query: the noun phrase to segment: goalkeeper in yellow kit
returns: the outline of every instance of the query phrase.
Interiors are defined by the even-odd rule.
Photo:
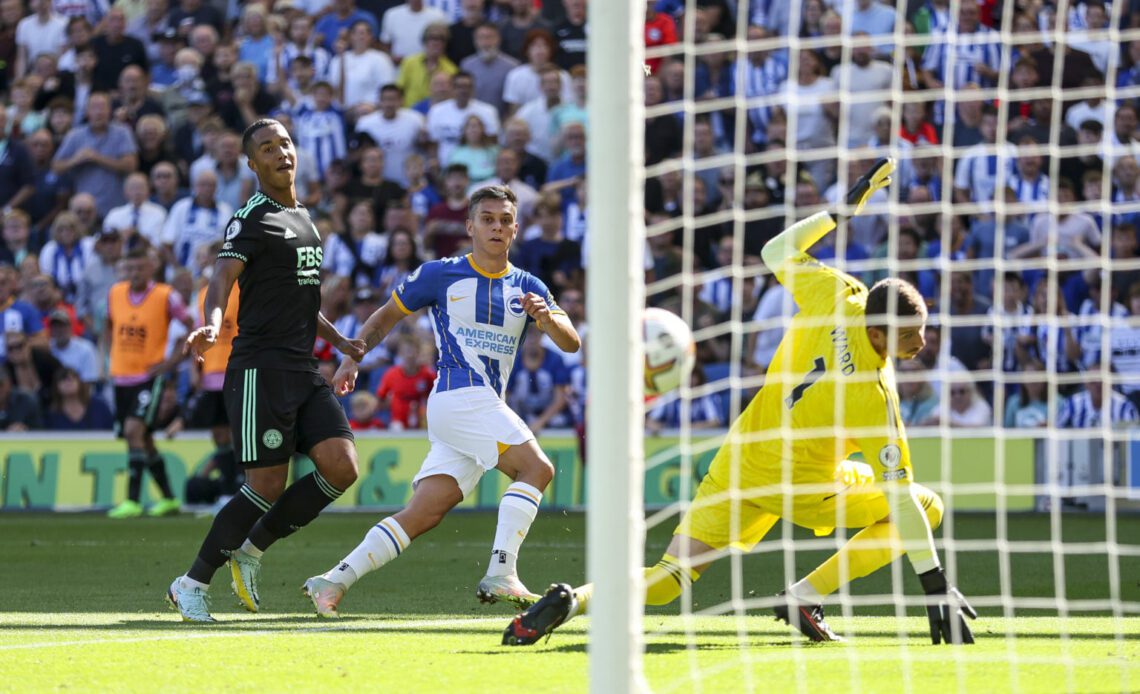
[[[933,643],[973,643],[972,634],[963,617],[977,615],[958,591],[947,584],[930,532],[941,522],[943,506],[938,495],[914,482],[909,450],[899,410],[892,358],[911,359],[922,349],[927,307],[915,288],[902,280],[886,279],[868,289],[855,278],[822,264],[804,252],[837,226],[830,214],[822,211],[790,227],[763,247],[762,258],[800,306],[769,366],[764,386],[735,422],[660,562],[646,570],[646,605],[670,604],[729,546],[750,551],[782,517],[824,536],[837,527],[862,528],[833,556],[785,592],[774,613],[814,641],[839,640],[824,621],[821,602],[845,582],[870,574],[905,552],[929,597],[928,612]],[[503,644],[528,645],[587,608],[593,588],[589,585],[576,589],[556,583],[537,604],[515,618],[504,633]],[[873,193],[889,184],[894,161],[882,158],[849,191],[847,201],[858,212]],[[866,465],[848,460],[861,450]]]

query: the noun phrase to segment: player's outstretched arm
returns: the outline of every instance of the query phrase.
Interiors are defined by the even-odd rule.
[[[205,325],[192,331],[187,337],[183,350],[183,354],[192,354],[198,362],[203,361],[203,354],[215,345],[223,321],[224,309],[228,304],[233,285],[244,269],[246,263],[234,257],[224,257],[216,260],[213,274],[208,285],[204,307]]]
[[[340,333],[334,325],[322,313],[318,311],[318,336],[330,343],[335,348],[342,353],[358,361],[362,360],[367,352],[364,341],[360,339],[350,339]]]
[[[370,316],[362,327],[356,340],[348,341],[358,348],[352,351],[341,350],[346,354],[333,378],[333,390],[338,396],[342,396],[354,390],[360,362],[369,351],[382,341],[392,329],[408,313],[393,299],[391,299]]]
[[[767,243],[762,250],[761,255],[766,266],[779,276],[782,265],[789,258],[800,253],[804,253],[823,237],[837,226],[837,219],[825,211],[821,211],[793,225]],[[894,158],[886,157],[876,161],[869,171],[859,178],[847,193],[846,203],[855,208],[855,215],[859,214],[867,201],[873,194],[891,183],[891,176],[896,166]]]

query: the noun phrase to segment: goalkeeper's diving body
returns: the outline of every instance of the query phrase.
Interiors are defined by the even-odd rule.
[[[784,593],[775,608],[776,615],[814,641],[840,640],[824,621],[822,603],[844,583],[868,575],[905,553],[929,597],[927,609],[933,643],[972,643],[973,636],[963,617],[977,614],[944,576],[931,533],[940,523],[944,507],[938,495],[915,482],[899,407],[892,358],[911,359],[924,347],[925,302],[915,288],[900,279],[885,279],[869,289],[858,280],[811,257],[806,251],[837,226],[834,217],[822,211],[788,228],[763,247],[762,259],[800,306],[768,367],[765,385],[734,423],[659,563],[645,569],[646,605],[664,605],[673,601],[730,547],[750,551],[782,517],[824,536],[837,527],[859,529],[840,550]],[[515,618],[504,633],[503,644],[529,645],[587,608],[594,587],[555,584],[540,601]],[[889,184],[894,160],[881,159],[851,188],[846,199],[858,214],[868,197]],[[861,450],[866,465],[848,459]]]

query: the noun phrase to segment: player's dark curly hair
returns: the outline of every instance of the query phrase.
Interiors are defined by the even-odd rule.
[[[468,218],[473,219],[476,211],[480,203],[485,200],[504,200],[508,201],[514,205],[517,211],[518,204],[516,194],[508,187],[504,185],[488,185],[477,190],[471,195],[468,208]]]
[[[868,328],[876,328],[886,333],[893,316],[904,325],[915,323],[925,323],[928,313],[925,301],[917,289],[907,281],[897,278],[886,278],[874,284],[869,292],[866,305],[866,324]]]

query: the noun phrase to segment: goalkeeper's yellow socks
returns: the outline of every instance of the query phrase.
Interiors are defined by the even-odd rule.
[[[888,521],[881,521],[858,532],[838,551],[805,578],[791,587],[788,592],[805,603],[818,604],[822,599],[850,581],[870,574],[889,563],[902,554],[902,550],[897,532],[893,524]]]
[[[567,620],[587,612],[589,602],[592,598],[595,584],[589,583],[573,590],[573,603],[570,612],[568,613]]]
[[[654,566],[645,569],[646,594],[646,605],[660,606],[668,604],[680,596],[683,589],[689,586],[700,578],[700,573],[692,568],[687,570],[682,567],[680,561],[674,556],[664,554],[659,562]]]

